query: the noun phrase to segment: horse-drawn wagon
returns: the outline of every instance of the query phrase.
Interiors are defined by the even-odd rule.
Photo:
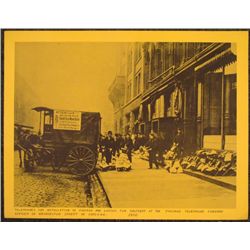
[[[62,167],[66,167],[73,173],[81,175],[88,175],[95,170],[97,158],[97,149],[100,132],[101,120],[100,113],[96,112],[88,112],[50,109],[46,107],[35,107],[34,110],[40,113],[39,131],[37,135],[21,133],[19,136],[18,143],[19,149],[24,151],[24,167],[28,170],[32,170],[37,165],[51,165],[55,170],[59,170]]]

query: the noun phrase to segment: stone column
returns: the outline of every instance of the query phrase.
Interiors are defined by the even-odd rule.
[[[230,91],[231,87],[230,85],[230,81],[229,77],[226,76],[225,79],[225,102],[224,106],[225,104],[224,117],[224,122],[225,134],[230,134]]]
[[[199,80],[195,78],[194,80],[197,85],[196,90],[197,111],[196,114],[196,128],[197,134],[196,143],[197,147],[202,148],[203,144],[203,118],[204,120],[203,112],[204,106],[203,93],[204,89],[203,82],[204,79],[199,79]]]
[[[222,69],[222,73],[221,90],[221,149],[224,149],[225,143],[225,126],[224,122],[225,106],[225,66],[223,66]]]

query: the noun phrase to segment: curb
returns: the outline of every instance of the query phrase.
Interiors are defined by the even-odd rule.
[[[224,182],[220,180],[215,179],[211,177],[197,172],[197,173],[195,172],[183,169],[183,173],[200,179],[217,185],[222,187],[236,192],[236,185],[231,184],[226,182]],[[145,158],[139,158],[146,161],[148,160]]]
[[[233,191],[236,191],[236,185],[231,184],[226,182],[224,182],[202,174],[196,173],[192,171],[190,171],[183,169],[183,173],[184,173],[193,177],[195,177],[206,181],[217,185]]]

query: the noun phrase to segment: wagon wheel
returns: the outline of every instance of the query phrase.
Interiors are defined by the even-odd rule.
[[[94,170],[96,163],[96,157],[93,151],[89,148],[85,146],[76,146],[69,151],[69,153],[66,158],[66,162],[67,166],[71,171],[71,172],[75,174],[79,174],[84,176],[89,174]]]

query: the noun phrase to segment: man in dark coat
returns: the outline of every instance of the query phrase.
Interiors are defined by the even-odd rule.
[[[177,158],[181,157],[181,156],[183,152],[183,134],[180,128],[178,128],[177,131],[177,133],[173,141],[174,145],[175,143],[177,147]]]
[[[133,142],[129,134],[127,134],[125,140],[125,146],[128,159],[130,162],[131,164],[132,162],[132,154],[133,146],[134,148]]]
[[[148,148],[149,156],[149,169],[152,169],[153,165],[154,163],[156,167],[158,170],[159,168],[157,160],[156,155],[158,151],[158,144],[156,136],[152,133],[149,135],[149,139],[147,143],[146,144],[147,150]]]
[[[164,163],[164,157],[163,157],[165,149],[166,149],[166,144],[165,137],[162,131],[161,133],[160,131],[159,136],[157,140],[158,148],[158,153],[159,157],[158,155],[159,164],[162,166],[166,165]]]
[[[114,156],[118,155],[117,156],[119,157],[121,148],[122,141],[121,140],[121,136],[119,134],[115,134],[114,143],[113,157]]]
[[[110,131],[109,130],[107,136],[104,140],[103,144],[105,148],[104,155],[105,153],[106,163],[109,164],[111,163],[112,156],[112,152],[114,151],[114,138],[112,136],[112,132]]]
[[[101,158],[102,160],[105,156],[105,136],[104,135],[100,135],[99,146],[99,151],[101,154]]]

